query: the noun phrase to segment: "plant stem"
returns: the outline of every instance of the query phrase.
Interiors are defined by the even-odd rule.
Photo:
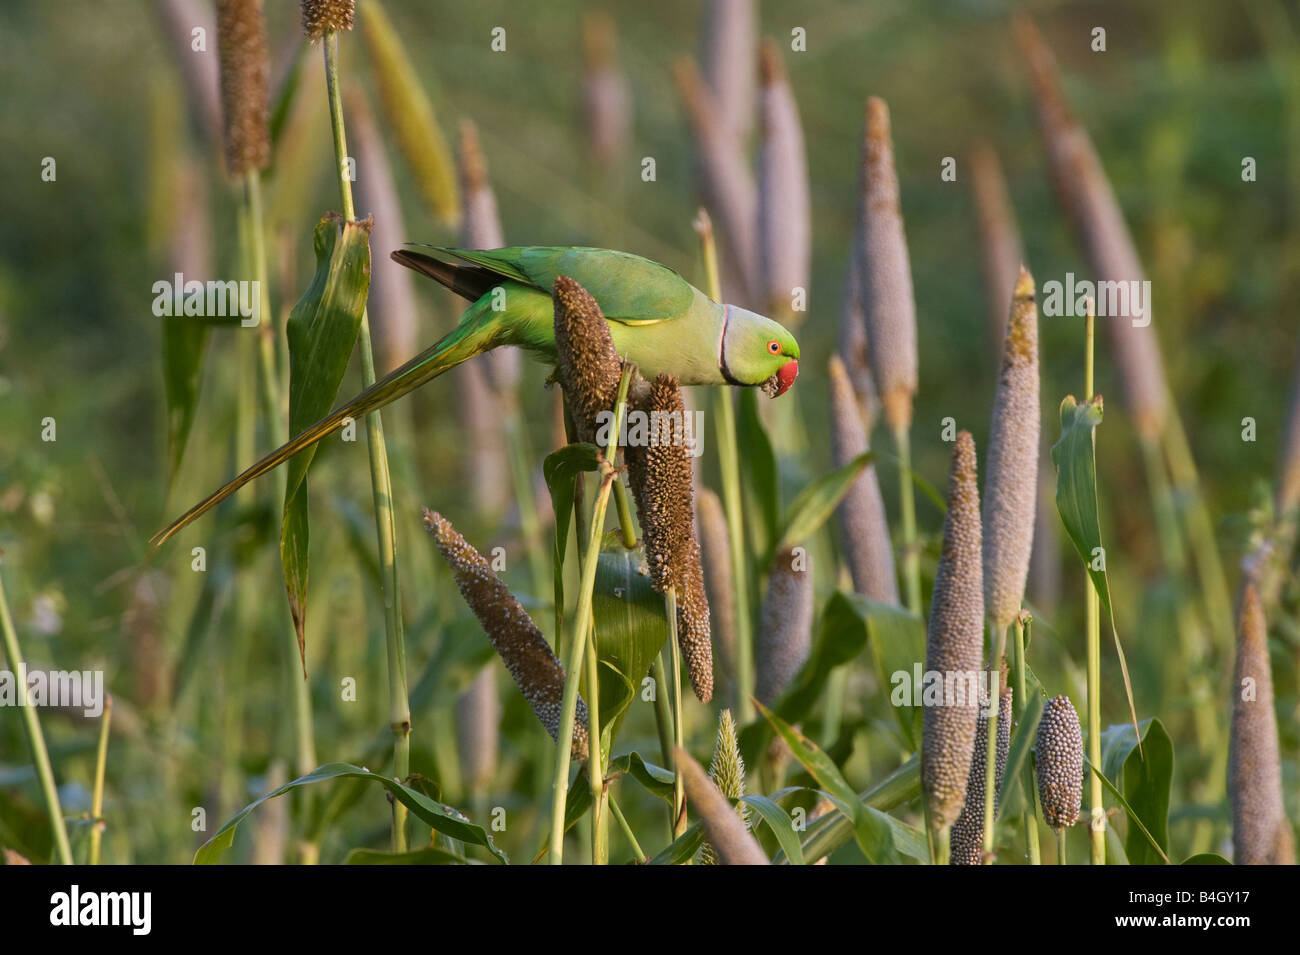
[[[73,864],[69,839],[49,756],[36,707],[28,704],[24,664],[6,597],[2,578],[0,578],[0,627],[9,668],[16,678],[18,702],[50,821],[58,860],[63,865]]]
[[[1091,577],[1085,569],[1086,679],[1089,759],[1094,766],[1101,766],[1100,656],[1100,619],[1099,596]],[[1100,778],[1095,774],[1091,774],[1089,787],[1091,862],[1095,865],[1105,865],[1106,852],[1104,795]],[[1091,401],[1094,394],[1094,354],[1095,320],[1092,307],[1088,307],[1085,321],[1085,399]],[[1095,441],[1096,433],[1094,428],[1092,435],[1095,456]]]
[[[587,766],[592,803],[592,862],[595,866],[608,864],[608,818],[606,814],[606,792],[604,783],[599,711],[599,668],[593,627],[588,628],[585,644],[586,671],[587,681],[589,757]]]
[[[505,416],[505,436],[509,466],[519,510],[520,526],[525,545],[535,593],[540,596],[551,590],[552,582],[545,560],[546,547],[543,541],[542,527],[534,499],[529,467],[530,456],[526,430],[521,427],[518,410],[513,404],[512,397],[512,406]]]
[[[112,695],[106,695],[104,702],[97,753],[95,774],[92,794],[90,848],[89,864],[95,866],[100,864],[103,829],[103,798],[106,769],[107,750],[112,709]]]
[[[1057,865],[1067,865],[1066,846],[1066,839],[1067,831],[1065,827],[1061,827],[1056,830],[1057,848]]]
[[[592,600],[598,559],[608,503],[616,473],[613,462],[626,408],[627,396],[634,367],[629,363],[625,363],[620,383],[609,447],[600,465],[601,483],[594,506],[589,538],[582,560],[579,600],[565,663],[565,679],[557,737],[556,759],[552,784],[552,811],[549,860],[554,866],[563,864],[564,820],[579,681],[585,644],[584,636],[592,622]],[[589,738],[589,751],[601,747],[599,738]],[[597,702],[592,699],[588,711]]]
[[[396,541],[392,486],[380,412],[374,410],[366,418],[370,466],[385,615],[390,703],[390,726],[394,736],[394,774],[404,781],[410,774],[410,714],[396,552]],[[345,219],[352,221],[356,216],[350,181],[344,167],[348,156],[338,76],[338,36],[330,32],[323,42],[326,79],[335,152],[335,167]],[[376,379],[368,316],[363,308],[358,338],[361,354],[364,386],[369,387]],[[393,844],[395,851],[405,851],[407,844],[405,829],[407,810],[401,803],[393,801]]]
[[[718,422],[719,461],[723,502],[727,525],[734,605],[736,706],[738,720],[742,725],[753,720],[756,714],[753,705],[754,682],[753,641],[744,532],[743,500],[741,490],[737,433],[734,406],[730,388],[714,389],[715,412]],[[694,224],[700,238],[708,294],[716,302],[721,302],[720,276],[715,239],[711,222],[702,208]]]
[[[654,705],[656,725],[664,766],[675,774],[676,770],[672,711],[669,698],[666,694],[669,689],[662,651],[655,656],[652,666],[652,677],[655,687],[655,696]],[[669,836],[670,842],[674,837],[677,809],[676,795],[674,801],[668,808]]]
[[[649,858],[642,849],[633,831],[629,825],[614,795],[610,792],[609,799],[609,804],[613,814],[623,833],[629,842],[638,860],[644,862]]]
[[[994,833],[997,786],[996,772],[997,738],[1000,704],[1001,676],[1001,661],[1005,650],[1006,630],[994,624],[996,645],[991,644],[990,671],[995,675],[989,702],[989,715],[987,719],[987,730],[985,775],[983,850],[987,862],[994,852]]]
[[[669,634],[668,639],[672,664],[672,675],[675,753],[677,749],[684,749],[684,724],[682,706],[681,656],[678,641],[677,618],[677,597],[675,589],[670,588],[665,595]],[[673,836],[678,839],[687,829],[684,781],[674,758],[674,815]]]
[[[1018,616],[1014,624],[1015,642],[1015,656],[1014,671],[1015,689],[1014,693],[1015,723],[1018,724],[1021,720],[1028,702],[1027,685],[1026,633],[1030,620]],[[1021,814],[1025,830],[1027,852],[1031,865],[1041,865],[1041,851],[1034,802],[1035,795],[1034,786],[1022,772],[1021,784],[1027,807]]]
[[[902,560],[907,606],[910,612],[919,617],[922,613],[920,575],[914,493],[911,472],[910,435],[906,425],[892,430],[899,461],[899,487],[902,524]]]

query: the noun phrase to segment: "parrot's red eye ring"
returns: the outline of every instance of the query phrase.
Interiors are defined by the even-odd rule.
[[[780,343],[776,340],[772,340],[767,343],[767,348],[770,353],[774,355],[777,355],[781,353],[781,348]]]

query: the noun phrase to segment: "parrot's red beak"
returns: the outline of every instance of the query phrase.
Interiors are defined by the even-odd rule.
[[[777,397],[787,392],[796,379],[798,374],[798,360],[791,360],[781,367],[776,374],[778,385],[773,397]]]

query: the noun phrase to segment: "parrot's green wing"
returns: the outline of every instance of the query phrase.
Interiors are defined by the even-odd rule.
[[[639,256],[616,251],[576,247],[514,247],[489,250],[470,250],[428,246],[438,251],[535,288],[550,296],[557,276],[566,275],[582,285],[599,303],[607,319],[627,324],[655,323],[680,317],[688,311],[694,300],[694,288],[675,271]]]

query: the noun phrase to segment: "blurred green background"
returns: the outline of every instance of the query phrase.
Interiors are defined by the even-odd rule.
[[[167,158],[188,151],[206,172],[217,272],[233,268],[235,191],[180,82],[180,51],[170,48],[153,4],[7,2],[0,11],[0,168],[5,228],[0,231],[0,535],[4,580],[29,665],[103,669],[118,704],[110,753],[106,861],[182,862],[233,810],[264,790],[274,758],[290,759],[287,681],[294,672],[270,510],[254,503],[237,520],[190,529],[141,577],[147,536],[230,473],[229,396],[233,350],[214,332],[188,455],[168,503],[159,321],[151,312],[153,282],[169,276]],[[812,189],[813,269],[799,383],[801,435],[772,435],[778,451],[807,448],[788,468],[787,494],[829,466],[825,365],[837,342],[866,95],[889,101],[917,301],[921,376],[913,436],[917,471],[941,488],[950,447],[939,439],[940,419],[952,415],[983,447],[997,366],[988,331],[978,234],[964,159],[976,138],[992,141],[1003,163],[1029,264],[1039,282],[1089,271],[1053,195],[1027,83],[1007,26],[1012,8],[1032,11],[1057,56],[1072,105],[1093,136],[1153,283],[1156,326],[1231,577],[1271,496],[1297,348],[1295,314],[1300,283],[1300,10],[1277,0],[1007,4],[993,0],[762,1],[761,33],[778,38],[801,113]],[[670,74],[675,59],[699,54],[702,9],[690,0],[640,2],[385,2],[450,137],[463,117],[477,122],[509,243],[616,247],[658,259],[700,284],[690,137]],[[364,556],[373,550],[365,467],[335,450],[324,456],[313,484],[313,598],[307,650],[320,761],[383,758],[386,718],[382,613]],[[439,782],[445,800],[459,799],[449,732],[451,700],[487,652],[418,525],[418,501],[472,528],[453,377],[407,400],[417,458],[421,485],[398,490],[409,505],[400,527],[412,686],[426,672],[431,690],[413,714],[416,769]],[[1111,578],[1141,717],[1159,713],[1176,733],[1187,728],[1187,685],[1170,661],[1173,637],[1143,473],[1104,343],[1098,347],[1098,390],[1110,398],[1097,443]],[[267,182],[273,275],[289,263],[298,277],[271,290],[277,312],[295,301],[311,271],[311,226],[337,206],[317,50],[300,73],[309,107],[295,114]],[[594,171],[585,156],[579,105],[581,14],[604,9],[615,17],[619,66],[630,84],[635,120],[626,154],[610,170]],[[0,709],[0,842],[34,858],[48,855],[48,831],[17,713]],[[491,798],[526,820],[545,810],[546,768],[531,759],[543,734],[502,673],[502,757]],[[1036,669],[1045,682],[1081,700],[1080,574],[1063,553],[1065,602],[1035,630]],[[1044,437],[1055,441],[1059,399],[1082,388],[1082,331],[1076,319],[1042,319]],[[87,811],[97,727],[61,713],[43,714],[68,815]],[[188,567],[190,547],[208,545],[211,576],[248,561],[261,589],[250,632],[239,632],[225,595],[208,593]],[[328,830],[322,858],[336,861],[349,846],[386,843],[387,811],[372,792]],[[295,3],[268,3],[273,82],[302,51]],[[455,245],[455,232],[429,219],[404,166],[394,160],[409,239]],[[522,389],[534,456],[552,448],[553,403],[534,365]],[[1279,712],[1295,708],[1294,594],[1275,626]],[[421,283],[422,347],[443,334],[455,319],[446,297]],[[870,748],[872,721],[864,718],[848,775],[861,785],[893,766]],[[1295,721],[1282,720],[1288,809],[1296,816]],[[1123,721],[1123,695],[1104,644],[1107,722]],[[343,73],[367,80],[359,38],[343,37]],[[632,720],[619,747],[654,749],[652,723]],[[502,839],[519,860],[536,850],[526,826]],[[339,703],[338,680],[351,674],[360,686],[357,704]],[[919,522],[932,539],[942,518],[921,496]],[[208,807],[207,834],[190,831],[190,807]],[[703,754],[711,720],[701,709],[691,716]],[[1188,804],[1186,771],[1176,770],[1174,809]],[[789,52],[791,28],[806,28],[807,52]],[[958,181],[940,181],[943,157],[958,157]],[[892,518],[897,494],[888,467],[880,474]],[[1108,51],[1090,51],[1090,30],[1106,27]],[[507,52],[489,51],[494,26],[507,28]],[[656,157],[657,182],[640,180],[642,156]],[[44,417],[57,419],[57,442],[39,440]],[[841,582],[827,571],[816,576],[821,598]],[[1257,160],[1258,181],[1241,181],[1244,156]],[[254,839],[239,839],[231,858],[251,859]],[[1259,423],[1255,443],[1240,439],[1245,416]],[[57,181],[40,179],[45,156],[57,159]],[[521,560],[506,578],[527,591]],[[360,389],[356,362],[342,392]]]

